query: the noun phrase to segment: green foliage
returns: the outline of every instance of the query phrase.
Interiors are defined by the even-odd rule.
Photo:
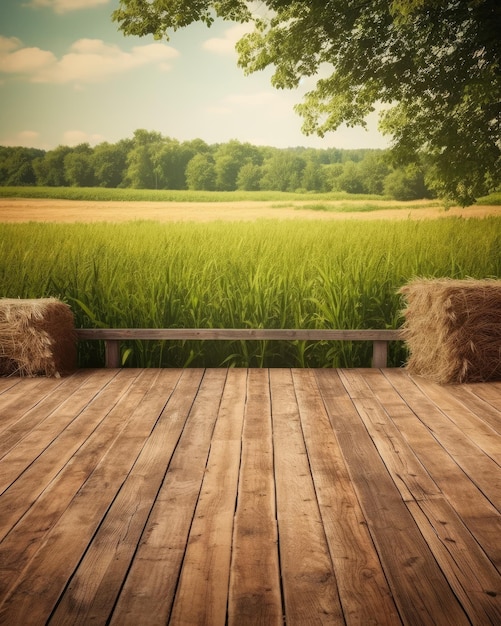
[[[248,201],[321,200],[359,200],[382,199],[382,196],[355,195],[339,192],[329,192],[325,194],[270,191],[247,191],[223,192],[197,190],[158,190],[89,188],[63,187],[0,187],[0,198],[14,198],[14,197],[95,201],[137,201],[160,202],[225,202]]]
[[[37,183],[44,186],[52,186],[56,187],[61,186],[68,185],[68,180],[65,171],[65,159],[72,151],[70,147],[62,145],[44,154],[43,157],[36,158],[33,162],[33,168],[36,175]]]
[[[239,173],[244,166],[249,165],[260,166],[263,160],[263,156],[260,150],[256,147],[248,143],[243,144],[235,140],[219,145],[214,154],[214,166],[216,177],[215,186],[217,190],[224,191],[229,191],[237,189]]]
[[[493,193],[487,196],[479,198],[477,201],[477,204],[482,205],[492,206],[495,205],[501,206],[501,192],[496,192],[498,193]]]
[[[366,191],[361,169],[359,164],[349,161],[344,165],[342,174],[337,178],[337,185],[339,189],[348,193],[361,194]]]
[[[428,195],[424,179],[424,175],[421,169],[414,165],[410,165],[405,168],[396,170],[390,173],[384,180],[383,190],[385,195],[395,199],[403,201],[419,199],[427,197]]]
[[[247,21],[252,16],[245,0],[171,0],[167,2],[150,2],[146,3],[136,0],[121,0],[119,9],[115,10],[113,14],[113,19],[119,22],[124,33],[142,36],[149,34],[154,34],[156,38],[168,37],[168,32],[182,28],[193,22],[200,21],[210,26],[213,22],[216,15],[229,20],[238,21]]]
[[[261,181],[261,188],[267,190],[292,191],[301,187],[301,183],[305,166],[305,160],[290,151],[277,151],[272,156],[265,161],[262,168],[263,174]]]
[[[0,147],[0,185],[23,185],[88,187],[93,186],[141,189],[198,190],[232,191],[238,189],[252,191],[265,190],[322,192],[330,190],[354,193],[383,193],[383,179],[389,171],[385,152],[378,150],[351,150],[296,148],[280,149],[253,145],[233,140],[223,144],[209,145],[199,139],[183,142],[164,136],[157,132],[137,129],[132,139],[122,140],[115,144],[103,143],[92,149],[87,143],[74,147],[62,146],[47,152],[32,149]]]
[[[394,163],[401,165],[426,163],[432,172],[428,178],[437,194],[465,206],[499,185],[501,166],[501,113],[499,99],[501,88],[501,50],[499,35],[501,31],[501,6],[498,0],[392,0],[330,0],[326,2],[306,2],[302,0],[264,0],[250,13],[249,3],[242,0],[174,0],[167,2],[139,2],[135,0],[120,0],[120,7],[113,16],[125,34],[167,36],[170,31],[200,20],[210,25],[215,14],[229,20],[253,21],[255,30],[243,37],[237,45],[240,65],[249,73],[273,66],[272,84],[278,88],[296,89],[303,77],[321,77],[296,110],[304,117],[304,132],[322,135],[344,124],[365,126],[367,115],[382,104],[381,129],[392,135]]]
[[[371,194],[383,194],[384,190],[384,184],[386,177],[390,174],[390,170],[386,153],[382,153],[379,151],[375,151],[367,154],[359,164],[360,174],[364,184],[364,189]]]
[[[414,276],[501,277],[500,241],[501,217],[478,220],[447,218],[433,221],[292,221],[262,220],[250,223],[166,224],[139,222],[123,224],[0,224],[0,297],[60,297],[72,306],[78,327],[391,328],[399,327],[401,303],[396,291]],[[319,342],[193,342],[124,342],[122,355],[129,366],[291,366],[312,367],[369,365],[371,347],[365,343]],[[102,347],[91,341],[81,346],[80,361],[82,366],[102,365]],[[391,347],[391,362],[398,366],[405,356],[399,343]]]
[[[237,187],[239,190],[256,191],[260,189],[261,173],[261,167],[252,163],[246,163],[240,168],[237,179]]]
[[[64,166],[65,178],[71,186],[88,187],[94,186],[95,180],[93,162],[93,152],[88,143],[85,143],[78,146],[70,152],[64,158]]]
[[[123,140],[115,144],[111,144],[104,142],[95,147],[92,159],[96,184],[102,187],[107,187],[111,188],[121,186],[125,176],[127,164],[127,157],[130,141]]]
[[[213,159],[211,155],[201,154],[197,154],[188,162],[186,170],[186,177],[187,185],[189,190],[198,191],[204,190],[207,191],[211,191],[215,189],[216,174]]]
[[[0,184],[13,185],[34,185],[36,182],[36,177],[33,168],[33,160],[44,155],[44,151],[31,148],[17,147],[12,148],[6,147],[0,147]]]
[[[309,191],[317,190],[322,191],[326,189],[326,180],[324,170],[321,164],[312,160],[308,160],[304,168],[302,175],[302,187]]]

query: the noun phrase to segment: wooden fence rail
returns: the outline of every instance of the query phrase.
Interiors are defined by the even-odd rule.
[[[371,341],[373,345],[372,367],[380,368],[387,366],[388,346],[389,341],[403,340],[402,331],[394,329],[367,329],[349,330],[327,329],[198,329],[177,328],[173,329],[77,329],[77,336],[79,340],[100,340],[105,342],[105,366],[111,368],[120,367],[120,341],[127,340],[270,340],[295,341]]]

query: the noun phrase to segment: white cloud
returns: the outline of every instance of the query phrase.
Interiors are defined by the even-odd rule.
[[[107,4],[110,0],[31,0],[28,5],[37,8],[43,8],[47,7],[52,9],[56,13],[61,14],[76,10],[91,8],[102,5]]]
[[[221,55],[227,55],[236,54],[235,47],[238,40],[245,34],[252,31],[253,27],[248,24],[238,24],[226,30],[223,37],[211,38],[205,41],[202,46],[205,50]]]
[[[0,55],[4,55],[22,46],[22,42],[18,38],[14,37],[8,38],[0,35]]]
[[[14,134],[4,138],[0,140],[0,145],[5,146],[12,146],[16,147],[20,146],[25,147],[39,147],[40,141],[40,133],[36,131],[29,130],[25,130]]]
[[[106,43],[98,39],[81,39],[74,43],[67,54],[58,59],[52,52],[38,48],[24,48],[21,41],[15,38],[0,37],[0,73],[23,77],[34,83],[49,83],[58,84],[73,83],[77,85],[101,82],[115,75],[122,74],[140,67],[154,66],[163,71],[168,71],[172,60],[179,56],[178,51],[163,43],[154,43],[135,47],[129,52],[122,50],[119,46]]]
[[[55,146],[47,143],[42,136],[40,132],[33,130],[24,130],[0,138],[0,145],[5,146],[38,148],[48,150]],[[60,140],[57,141],[57,144],[70,146],[75,146],[83,143],[87,143],[94,146],[108,139],[102,135],[97,133],[89,133],[79,130],[69,130],[62,133]]]
[[[85,143],[89,143],[91,145],[95,145],[104,141],[105,141],[105,137],[99,134],[90,134],[83,131],[77,130],[69,130],[63,133],[62,144],[69,146],[75,146],[79,144]]]
[[[37,47],[14,49],[13,44],[10,48],[3,44],[0,48],[0,71],[7,74],[18,74],[32,76],[57,63],[56,57],[49,51],[44,51]],[[14,38],[11,38],[10,43],[14,43]]]

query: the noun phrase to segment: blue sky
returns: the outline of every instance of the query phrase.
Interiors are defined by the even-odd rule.
[[[124,37],[111,20],[111,13],[118,5],[118,0],[0,0],[0,145],[20,145],[50,149],[60,144],[73,145],[84,142],[94,145],[103,141],[115,142],[130,136],[139,128],[157,131],[181,141],[200,138],[211,144],[236,139],[243,142],[280,147],[298,146],[352,148],[385,148],[389,140],[378,133],[376,115],[369,118],[369,130],[342,128],[324,138],[304,136],[301,132],[301,119],[292,109],[301,99],[301,91],[276,91],[270,84],[271,70],[245,77],[237,65],[234,44],[244,31],[242,25],[219,21],[209,29],[200,23],[173,34],[168,42],[154,41],[152,37]]]

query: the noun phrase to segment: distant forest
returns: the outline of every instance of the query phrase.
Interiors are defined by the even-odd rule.
[[[360,194],[380,194],[400,200],[408,200],[431,197],[431,193],[426,184],[426,171],[413,165],[401,168],[391,167],[387,151],[364,149],[317,149],[300,147],[283,149],[259,146],[232,140],[226,143],[210,145],[200,139],[181,142],[154,131],[138,129],[131,138],[112,143],[104,142],[93,147],[86,143],[72,147],[61,145],[50,151],[23,147],[0,147],[0,186],[58,186],[153,189],[225,191],[240,190],[252,191],[257,190],[325,192],[338,191]]]

